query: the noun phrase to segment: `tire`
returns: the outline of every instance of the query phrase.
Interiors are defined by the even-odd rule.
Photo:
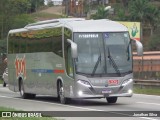
[[[6,83],[4,81],[3,83],[3,87],[6,87]]]
[[[20,83],[19,87],[21,87],[19,89],[21,98],[26,99],[27,97],[26,92],[25,94],[23,82],[21,79]]]
[[[106,102],[111,103],[116,103],[118,98],[116,97],[109,97],[105,99],[108,101]]]
[[[58,94],[59,100],[61,104],[66,104],[67,102],[67,100],[64,94],[64,90],[63,86],[61,82],[59,82],[58,85]]]
[[[33,99],[36,97],[36,94],[28,94],[28,98]]]
[[[20,90],[19,88],[21,98],[26,99],[31,99],[35,98],[36,94],[33,94],[25,93],[23,81],[21,79],[20,84]]]

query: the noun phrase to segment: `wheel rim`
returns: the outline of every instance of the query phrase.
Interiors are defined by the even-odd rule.
[[[23,84],[22,82],[21,84],[20,93],[22,97],[24,95]]]
[[[65,102],[64,91],[63,87],[61,85],[59,92],[60,98],[60,102],[63,103]]]

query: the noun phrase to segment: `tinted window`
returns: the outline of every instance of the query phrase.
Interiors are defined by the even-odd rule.
[[[67,74],[71,77],[73,77],[73,64],[71,54],[71,45],[67,42],[67,38],[68,39],[72,40],[72,33],[69,29],[65,28],[64,29],[64,48],[65,62]]]
[[[62,29],[60,28],[55,28],[53,29],[48,29],[33,31],[18,33],[10,34],[9,39],[9,47],[8,52],[11,53],[26,53],[43,52],[53,52],[57,54],[58,55],[62,56]]]

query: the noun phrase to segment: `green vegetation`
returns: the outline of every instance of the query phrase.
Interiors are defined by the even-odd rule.
[[[36,12],[39,7],[44,5],[44,0],[1,0],[0,3],[0,39],[6,39],[7,34],[9,30],[14,28],[25,27],[23,26],[34,21],[29,15],[29,13]]]
[[[0,111],[15,111],[15,109],[11,108],[1,107],[0,105]]]
[[[107,9],[106,11],[104,6],[99,6],[97,11],[95,15],[94,13],[91,17],[93,19],[102,19],[107,18],[107,17],[109,14]]]
[[[109,15],[109,10],[105,10],[105,6],[103,5],[98,7],[97,12],[91,16],[91,18],[96,19],[109,19],[117,21],[132,21],[141,22],[142,32],[143,37],[143,41],[140,41],[143,43],[144,47],[144,51],[156,51],[160,50],[159,46],[158,48],[160,42],[159,37],[160,27],[160,7],[157,2],[156,6],[151,0],[122,0],[120,1],[116,0],[117,2],[117,3],[110,6],[114,9],[114,13],[110,14]],[[145,33],[146,30],[150,31],[147,33]]]
[[[158,5],[158,1],[155,5],[151,0],[121,0],[116,0],[117,4],[111,4],[111,6],[114,10],[114,13],[113,10],[111,15],[108,9],[105,12],[105,7],[103,3],[99,6],[97,6],[97,4],[88,3],[86,0],[84,3],[84,11],[85,13],[90,11],[93,9],[98,11],[95,14],[91,15],[91,18],[96,19],[100,19],[107,18],[112,20],[121,21],[134,21],[141,22],[143,33],[142,31],[144,40],[142,41],[144,45],[144,49],[147,50],[151,51],[155,50],[159,50],[159,47],[155,47],[155,45],[159,44],[159,37],[155,32],[160,26],[160,5]],[[37,12],[39,9],[44,8],[44,0],[0,0],[0,40],[6,40],[7,32],[11,29],[19,28],[23,27],[28,24],[36,21],[57,18],[67,17],[68,16],[64,16],[55,14],[51,14],[43,12]],[[145,37],[148,33],[146,34],[144,33],[145,29],[149,29],[149,34],[150,36]],[[6,47],[5,49],[0,46],[0,51],[6,51]],[[160,30],[158,30],[158,35],[160,31]]]
[[[1,78],[0,80],[0,84],[3,84],[3,82]]]
[[[159,31],[160,33],[160,29],[159,27],[156,31],[155,29],[154,35],[151,36],[150,39],[147,44],[147,50],[155,51],[154,50],[160,51],[160,46],[159,48],[160,44],[160,36]]]
[[[6,41],[6,38],[9,30],[12,29],[20,28],[25,26],[26,25],[35,21],[30,15],[30,13],[37,11],[37,10],[39,7],[44,5],[44,0],[0,0],[0,41]],[[0,45],[0,49],[1,53],[6,53],[6,44],[3,44],[3,46],[1,46],[2,44]]]
[[[30,16],[35,19],[42,18],[45,20],[46,19],[51,19],[58,18],[62,18],[64,16],[60,15],[54,14],[42,12],[35,12],[37,13],[32,13]]]
[[[5,120],[29,120],[27,119],[32,120],[58,120],[56,118],[50,117],[29,117],[31,118],[25,117],[16,117],[6,118],[8,117],[4,118],[4,117],[0,119]],[[0,111],[18,111],[12,108],[0,107]],[[23,112],[23,111],[22,110],[22,112]]]
[[[134,87],[134,93],[141,94],[155,95],[160,95],[160,89],[158,88],[146,88]]]
[[[36,118],[32,117],[13,117],[9,118],[4,118],[1,120],[58,120],[54,118],[45,117],[39,118],[41,117],[34,117]]]

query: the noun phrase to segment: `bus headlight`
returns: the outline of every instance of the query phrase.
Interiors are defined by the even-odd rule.
[[[128,80],[124,80],[121,86],[123,87],[127,85],[129,82],[133,81],[133,79],[126,79]]]
[[[78,95],[81,96],[83,95],[83,92],[82,91],[78,91]]]
[[[82,80],[78,80],[78,83],[82,85],[87,87],[91,87],[90,83],[88,81]]]

